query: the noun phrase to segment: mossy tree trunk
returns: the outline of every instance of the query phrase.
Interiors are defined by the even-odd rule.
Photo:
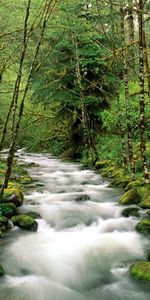
[[[120,98],[119,85],[119,77],[117,73],[117,61],[116,50],[115,36],[116,32],[113,18],[114,14],[113,0],[109,0],[110,4],[110,16],[111,20],[112,38],[112,47],[114,62],[114,72],[116,79],[115,85],[116,87],[117,108],[118,112],[118,125],[119,133],[121,141],[122,151],[122,155],[123,167],[125,167],[127,166],[126,149],[125,134],[123,126],[122,117],[122,111]]]
[[[5,188],[7,188],[11,172],[12,166],[13,161],[15,152],[16,144],[17,139],[20,126],[20,124],[24,109],[24,105],[25,101],[29,86],[30,80],[32,76],[34,69],[36,61],[39,51],[43,38],[45,29],[51,13],[53,7],[51,7],[51,4],[54,5],[52,0],[47,3],[47,0],[46,2],[43,17],[42,27],[40,37],[36,47],[34,57],[31,64],[27,80],[23,95],[20,106],[19,111],[18,119],[17,120],[15,126],[13,137],[9,150],[8,156],[7,159],[7,167],[5,175],[4,183],[1,189],[0,194],[0,199],[2,196]],[[56,3],[56,1],[53,2]]]
[[[129,86],[129,81],[128,76],[129,78],[128,71],[127,52],[127,50],[125,38],[125,24],[124,26],[125,13],[124,9],[121,5],[120,11],[121,15],[121,29],[122,47],[122,52],[124,71],[124,80],[125,92],[126,110],[127,131],[128,143],[128,152],[130,168],[132,179],[136,178],[135,177],[135,164],[133,154],[132,132],[131,121],[130,105]]]
[[[140,93],[139,101],[140,113],[140,142],[141,156],[145,181],[147,183],[149,183],[149,178],[147,162],[146,156],[146,152],[145,133],[145,113],[144,109],[145,109],[144,89],[144,50],[145,46],[143,43],[143,0],[139,0],[138,6],[139,6],[138,18],[139,28],[139,73]]]
[[[6,118],[2,133],[0,144],[0,152],[3,148],[3,146],[7,129],[7,126],[13,109],[12,131],[13,133],[15,119],[17,106],[19,94],[20,85],[22,77],[22,73],[23,65],[27,48],[28,41],[27,37],[28,29],[28,21],[30,14],[30,12],[31,0],[28,0],[25,17],[23,35],[23,43],[21,55],[20,60],[19,67],[14,89],[13,96]]]

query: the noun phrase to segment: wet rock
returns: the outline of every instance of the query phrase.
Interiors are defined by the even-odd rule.
[[[137,231],[146,235],[150,234],[150,219],[144,219],[142,220],[137,224],[136,229]]]
[[[126,186],[125,191],[127,191],[131,189],[132,188],[139,187],[144,183],[140,182],[142,181],[137,180],[133,181],[129,182],[130,183]]]
[[[149,251],[147,256],[147,260],[150,261],[150,251]]]
[[[2,198],[2,202],[5,203],[13,203],[18,207],[22,205],[23,203],[23,194],[21,190],[17,188],[9,188],[4,190],[4,194]]]
[[[111,163],[111,161],[109,160],[100,160],[102,161],[97,161],[95,165],[96,169],[101,169],[105,167],[110,165]]]
[[[74,200],[77,202],[84,202],[90,200],[90,197],[87,195],[79,195],[81,196],[77,196]]]
[[[122,215],[125,217],[134,216],[135,217],[139,217],[140,216],[139,213],[139,208],[135,207],[129,207],[125,208],[122,212]]]
[[[3,276],[4,276],[5,272],[2,266],[0,264],[0,277]]]
[[[12,217],[12,221],[14,226],[17,226],[23,229],[33,231],[37,231],[38,225],[38,224],[31,216],[25,215],[20,215]]]
[[[137,204],[139,203],[141,199],[137,191],[137,188],[133,188],[131,189],[124,194],[120,199],[120,203],[125,205],[128,204]]]
[[[130,267],[130,273],[133,278],[137,280],[143,280],[149,282],[150,282],[150,262],[142,262],[135,264]]]
[[[32,211],[28,212],[27,211],[26,215],[32,217],[33,219],[37,219],[41,218],[40,214],[36,212]]]
[[[140,204],[139,204],[141,208],[146,209],[150,209],[150,195],[145,201],[144,199],[141,203],[140,201]]]
[[[5,217],[10,218],[16,214],[16,208],[15,204],[11,203],[3,203],[1,204],[0,205],[0,215]]]

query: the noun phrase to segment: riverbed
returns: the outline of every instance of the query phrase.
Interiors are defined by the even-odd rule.
[[[82,169],[81,164],[64,162],[49,155],[41,154],[28,154],[23,151],[18,151],[18,161],[23,164],[35,162],[37,165],[28,169],[33,181],[27,189],[25,195],[25,200],[24,205],[20,208],[20,212],[23,213],[34,211],[41,217],[37,218],[38,226],[38,232],[28,232],[15,227],[0,243],[1,252],[0,256],[0,260],[7,274],[0,281],[0,300],[122,300],[148,300],[150,289],[148,284],[137,282],[130,278],[129,271],[130,265],[136,261],[142,260],[146,259],[146,250],[148,246],[148,240],[143,236],[135,231],[135,227],[139,219],[131,217],[126,218],[121,215],[124,208],[118,204],[119,197],[123,193],[121,189],[112,187],[97,172],[87,169]]]

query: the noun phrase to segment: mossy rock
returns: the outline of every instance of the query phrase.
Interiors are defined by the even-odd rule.
[[[140,197],[142,200],[143,202],[143,200],[147,200],[150,196],[150,187],[146,185],[145,185],[141,187],[138,187],[137,190]]]
[[[131,189],[124,194],[120,199],[120,203],[124,205],[131,204],[137,204],[139,203],[141,199],[137,191],[137,188],[133,188]]]
[[[34,219],[40,219],[41,217],[42,216],[38,213],[33,211],[29,211],[31,212],[27,212],[26,215],[32,217]]]
[[[37,231],[38,225],[38,224],[31,216],[25,215],[19,215],[12,217],[12,221],[14,226],[17,226],[23,229],[33,231]]]
[[[97,161],[95,165],[96,169],[101,169],[109,165],[111,162],[110,160],[100,160],[102,161]]]
[[[8,218],[9,218],[15,215],[16,213],[16,207],[14,203],[4,203],[0,204],[0,215],[5,217]]]
[[[32,181],[31,177],[29,176],[22,176],[17,180],[23,185],[27,185],[31,183]]]
[[[144,184],[138,180],[134,181],[129,182],[125,189],[125,191],[127,191],[131,189],[132,188],[137,187],[139,187]]]
[[[132,216],[135,217],[139,217],[140,216],[139,213],[139,208],[135,207],[129,207],[125,208],[122,212],[122,215],[126,217]]]
[[[149,282],[150,282],[150,262],[142,262],[135,264],[130,267],[130,273],[133,278],[137,280],[143,280]]]
[[[5,272],[2,266],[0,264],[0,277],[3,276],[4,276]]]
[[[140,202],[139,206],[144,209],[150,209],[150,196],[145,200],[144,200],[141,202]]]
[[[147,235],[150,234],[150,219],[144,219],[140,221],[136,226],[136,230],[139,232],[145,234],[143,235]]]
[[[23,194],[21,190],[17,188],[9,188],[4,190],[4,194],[2,198],[2,202],[5,203],[13,203],[18,207],[22,205],[23,203],[23,198],[24,200]]]

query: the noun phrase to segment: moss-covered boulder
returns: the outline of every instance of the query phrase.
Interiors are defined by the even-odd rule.
[[[3,232],[10,228],[8,221],[8,219],[6,217],[2,216],[0,216],[0,231]]]
[[[148,198],[140,202],[140,204],[139,204],[141,208],[146,209],[150,209],[150,195]]]
[[[111,161],[109,160],[100,160],[102,161],[97,161],[95,165],[96,169],[101,169],[110,165],[111,163]]]
[[[143,280],[149,282],[150,282],[150,262],[142,262],[135,264],[130,267],[130,273],[133,278],[137,280]]]
[[[0,264],[0,277],[3,276],[4,276],[5,272],[2,266]]]
[[[7,188],[9,189],[5,189],[4,192],[2,199],[2,202],[5,203],[13,203],[18,207],[22,205],[23,203],[23,198],[24,200],[23,194],[21,190],[17,188]]]
[[[131,189],[132,188],[139,187],[143,185],[144,183],[142,181],[136,180],[134,181],[129,182],[125,189],[125,191],[127,191]]]
[[[150,234],[150,219],[145,219],[141,220],[136,226],[136,229],[137,231],[146,235]]]
[[[139,217],[140,216],[139,213],[139,208],[135,207],[129,207],[125,208],[122,212],[122,215],[126,217],[132,216],[135,217]]]
[[[42,216],[38,213],[33,211],[30,211],[26,213],[26,215],[32,217],[34,219],[40,219],[41,217]]]
[[[7,218],[10,218],[16,214],[16,208],[15,204],[11,203],[4,203],[0,204],[0,216],[3,216]]]
[[[12,221],[14,226],[17,226],[23,229],[32,231],[36,231],[38,226],[38,224],[31,216],[25,215],[19,215],[12,217]]]
[[[139,203],[141,199],[137,191],[137,188],[133,188],[131,189],[124,194],[120,199],[120,203],[124,205],[131,204],[137,204]]]

